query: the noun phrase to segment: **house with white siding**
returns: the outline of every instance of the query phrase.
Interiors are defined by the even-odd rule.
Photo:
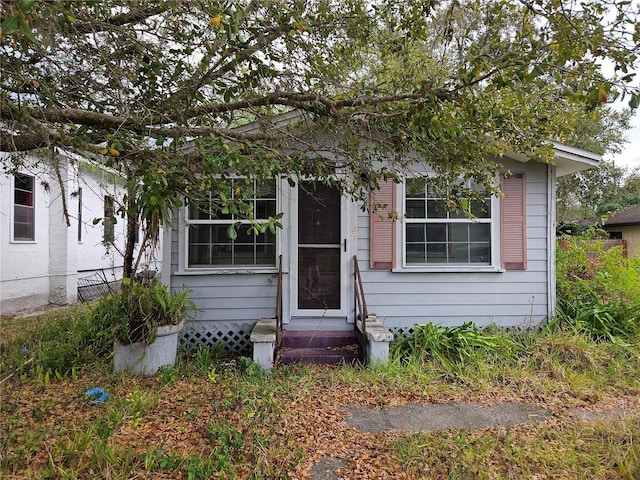
[[[61,154],[56,157],[58,172],[52,167],[53,159],[44,160],[33,156],[26,156],[15,171],[0,173],[0,314],[7,315],[43,307],[49,304],[61,305],[74,304],[78,299],[78,284],[82,279],[95,276],[114,283],[122,278],[125,221],[115,217],[115,206],[124,193],[122,180],[117,173],[107,171],[75,156]],[[154,261],[151,269],[160,269],[159,262]],[[63,214],[65,205],[68,217]]]
[[[555,313],[555,182],[559,176],[596,166],[601,157],[585,150],[555,144],[555,161],[547,165],[519,155],[501,159],[505,174],[501,176],[503,196],[486,195],[483,199],[466,202],[470,215],[447,211],[431,185],[438,179],[408,176],[400,183],[383,183],[378,190],[370,191],[370,202],[384,207],[371,212],[326,185],[278,180],[256,187],[253,201],[257,219],[283,212],[281,230],[256,235],[239,231],[238,238],[230,240],[225,231],[236,218],[212,214],[206,209],[183,208],[172,228],[165,231],[163,280],[175,289],[188,288],[200,311],[196,319],[186,326],[182,341],[191,346],[223,344],[230,350],[240,353],[251,352],[252,332],[260,320],[278,318],[277,330],[315,332],[353,330],[360,311],[358,291],[372,323],[394,333],[411,334],[414,324],[434,323],[452,327],[472,320],[477,326],[532,327]],[[254,333],[254,341],[269,341],[273,324],[266,320],[266,337]]]

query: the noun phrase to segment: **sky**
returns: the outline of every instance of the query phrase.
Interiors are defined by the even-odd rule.
[[[629,140],[628,144],[625,144],[623,152],[617,155],[609,157],[615,162],[616,166],[629,168],[640,167],[640,112],[637,111],[632,118],[631,123],[633,127],[632,129],[627,131],[626,135]]]

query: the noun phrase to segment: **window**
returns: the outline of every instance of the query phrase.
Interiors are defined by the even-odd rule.
[[[104,218],[103,222],[104,226],[103,236],[103,240],[105,244],[113,244],[115,239],[114,223],[114,201],[113,197],[109,195],[104,195]]]
[[[455,265],[460,266],[488,266],[492,264],[491,251],[491,196],[486,193],[485,189],[476,185],[471,181],[462,182],[455,187],[465,187],[461,190],[478,192],[478,197],[464,198],[458,201],[460,208],[452,209],[447,207],[447,198],[436,189],[436,179],[409,179],[406,183],[404,203],[405,213],[405,230],[404,234],[405,264],[411,266]]]
[[[220,197],[212,192],[208,200],[198,205],[192,205],[188,208],[187,229],[188,240],[187,264],[188,268],[200,268],[230,266],[275,266],[276,258],[276,242],[275,233],[268,231],[256,234],[251,227],[252,222],[233,213],[222,212],[218,207]],[[252,204],[254,217],[258,223],[276,215],[276,190],[274,180],[261,185],[253,184],[253,190],[245,200]],[[233,181],[230,194],[232,197],[241,193],[240,181]],[[229,238],[228,231],[232,226],[236,226],[237,238]],[[242,179],[242,185],[246,185],[246,180]]]
[[[22,174],[16,174],[14,178],[14,207],[13,230],[13,237],[14,241],[35,241],[35,235],[34,186],[34,177]]]

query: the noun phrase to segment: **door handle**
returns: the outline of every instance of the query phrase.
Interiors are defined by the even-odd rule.
[[[347,240],[345,237],[344,242],[344,252],[347,252]]]

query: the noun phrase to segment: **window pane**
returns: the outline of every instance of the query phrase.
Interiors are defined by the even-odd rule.
[[[210,248],[210,244],[204,245],[189,245],[189,266],[210,265],[211,261]]]
[[[481,224],[469,224],[469,240],[472,242],[490,242],[490,224],[485,223]]]
[[[447,239],[447,224],[441,223],[436,224],[426,224],[426,230],[427,242],[445,242]]]
[[[406,183],[406,198],[425,198],[425,184],[424,180],[418,179],[409,179]]]
[[[34,220],[33,215],[34,209],[30,207],[17,206],[17,204],[14,208],[14,221],[17,223],[22,223],[33,224]]]
[[[236,243],[234,249],[234,264],[241,265],[250,265],[255,263],[254,254],[255,245],[251,244],[240,245]]]
[[[490,199],[484,199],[484,201],[473,200],[471,203],[471,212],[475,217],[480,218],[490,218]]]
[[[193,204],[189,205],[189,219],[210,219],[209,212],[209,202],[200,202],[202,203]]]
[[[14,197],[14,203],[17,205],[29,206],[32,207],[33,205],[33,193],[31,192],[16,190]]]
[[[447,218],[447,210],[446,212],[444,201],[438,200],[429,199],[427,203],[427,218]]]
[[[260,244],[256,246],[256,256],[255,263],[258,265],[275,265],[276,251],[276,247],[274,242],[270,244]]]
[[[28,175],[18,174],[15,177],[15,189],[23,190],[33,192],[34,177]]]
[[[407,238],[407,242],[419,242],[424,243],[426,240],[425,224],[407,224],[406,229]]]
[[[461,244],[459,243],[450,244],[449,250],[449,254],[448,263],[469,263],[469,252],[468,254],[469,245],[466,243]]]
[[[260,198],[267,199],[267,198],[275,200],[276,194],[275,181],[268,181],[261,185],[257,185],[255,194],[256,198]]]
[[[211,242],[211,234],[209,225],[192,225],[189,229],[189,236],[190,234],[189,243],[192,244],[196,244],[207,243],[207,244]]]
[[[490,264],[491,261],[490,246],[488,243],[480,244],[475,244],[471,243],[470,246],[470,263],[481,263]]]
[[[406,200],[406,216],[409,218],[425,218],[425,200]]]
[[[454,208],[449,211],[449,218],[462,219],[469,218],[468,211],[466,211],[460,208]],[[462,207],[462,201],[461,203],[460,207],[461,205]]]
[[[231,239],[229,237],[227,232],[229,227],[229,224],[216,224],[210,226],[211,230],[211,241],[215,243],[231,243]],[[240,235],[242,228],[236,230]]]
[[[260,200],[256,200],[255,212],[254,213],[256,219],[267,219],[276,215],[276,203],[275,199],[266,200],[262,200],[258,199]]]
[[[256,236],[252,228],[246,225],[242,225],[237,231],[238,232],[237,237],[234,241],[236,245],[239,244],[255,244],[258,239],[261,235],[260,234]]]
[[[33,228],[33,224],[21,223],[16,222],[14,225],[14,239],[20,241],[30,241],[34,240]]]
[[[231,243],[226,244],[213,244],[211,247],[211,264],[220,265],[233,265],[233,247]]]
[[[406,260],[408,264],[422,264],[426,262],[425,249],[425,244],[408,244],[406,247]]]
[[[468,242],[469,238],[469,224],[452,224],[450,231],[450,242]]]
[[[427,244],[427,263],[447,263],[447,245],[444,243],[434,243],[432,244]]]

